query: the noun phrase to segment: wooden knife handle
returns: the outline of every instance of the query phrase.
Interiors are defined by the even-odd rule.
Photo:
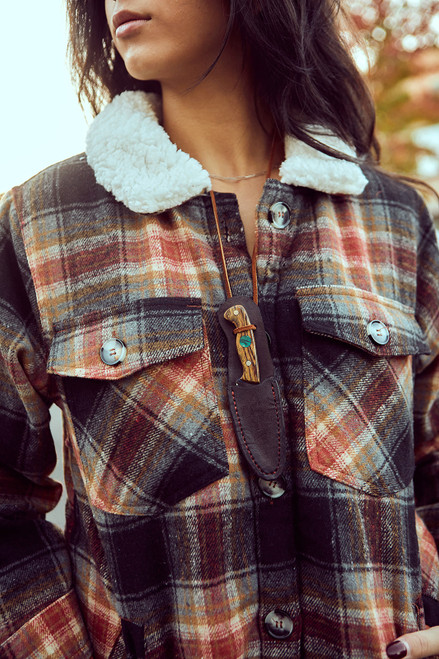
[[[244,329],[236,333],[236,347],[243,369],[243,374],[241,379],[248,382],[259,383],[260,381],[259,367],[254,334],[253,329]],[[245,309],[242,305],[232,305],[224,314],[224,318],[234,324],[237,329],[250,326],[251,322]]]

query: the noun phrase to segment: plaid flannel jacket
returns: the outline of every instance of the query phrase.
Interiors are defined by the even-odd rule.
[[[258,207],[259,253],[257,264],[261,313],[270,337],[273,361],[282,392],[288,443],[287,471],[273,492],[249,472],[239,453],[226,398],[227,345],[215,313],[225,297],[217,238],[209,195],[201,194],[164,213],[135,213],[97,184],[91,169],[82,155],[48,169],[4,197],[1,208],[0,294],[1,406],[0,475],[0,657],[120,658],[129,656],[203,658],[385,658],[385,645],[399,634],[439,622],[439,563],[432,534],[439,540],[438,428],[439,262],[433,226],[416,192],[374,171],[366,172],[370,182],[361,196],[332,195],[269,180]],[[235,196],[216,194],[232,293],[251,297],[251,270]],[[50,403],[60,406],[64,416],[65,464],[68,499],[65,535],[46,522],[44,514],[57,503],[61,487],[49,478],[56,459],[48,425]],[[127,344],[126,361],[113,368],[100,360],[100,345],[113,336]],[[290,208],[291,221],[284,230],[269,222],[269,208],[280,200]],[[371,320],[382,320],[391,334],[387,345],[374,344],[366,330]],[[274,610],[271,621],[281,638],[270,636],[265,620]],[[282,638],[284,621],[292,622],[292,633]]]

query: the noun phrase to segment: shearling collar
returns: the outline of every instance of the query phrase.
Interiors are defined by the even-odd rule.
[[[191,198],[211,188],[209,175],[199,162],[176,147],[158,122],[160,97],[139,91],[121,93],[93,120],[88,131],[86,152],[88,161],[95,173],[97,182],[133,211],[144,213],[160,212],[181,204]],[[331,194],[360,194],[368,183],[360,167],[354,163],[334,158],[322,153],[291,136],[285,138],[286,158],[280,168],[280,179],[283,183],[303,186]],[[316,130],[312,133],[323,143],[351,156],[355,156],[355,151],[337,137],[325,135]]]

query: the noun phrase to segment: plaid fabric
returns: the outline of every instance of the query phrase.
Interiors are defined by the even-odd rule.
[[[225,298],[218,245],[210,199],[203,194],[164,214],[135,214],[98,186],[82,156],[50,168],[3,198],[1,210],[0,317],[2,435],[0,443],[1,485],[0,640],[8,657],[30,657],[29,644],[55,656],[229,658],[385,658],[385,645],[400,634],[439,622],[439,565],[433,537],[415,513],[415,496],[421,516],[433,533],[438,533],[438,444],[439,260],[432,225],[418,196],[411,189],[374,172],[362,197],[331,196],[269,180],[258,208],[260,305],[283,398],[289,447],[283,497],[267,498],[241,458],[228,409],[226,391],[227,349],[216,311]],[[232,293],[251,297],[251,268],[234,195],[216,194]],[[54,401],[64,414],[67,523],[64,538],[44,521],[44,514],[57,500],[60,488],[48,478],[55,463],[46,407]],[[100,362],[100,347],[108,338],[119,338],[128,346],[125,362],[113,368]],[[264,618],[275,609],[289,615],[294,629],[286,639],[274,639],[267,631]],[[272,227],[268,209],[279,200],[290,206],[291,223],[284,231]],[[371,320],[382,320],[391,332],[388,345],[374,345],[366,331]]]
[[[6,659],[13,659],[17,657],[25,657],[29,659],[45,659],[49,657],[68,657],[72,659],[80,659],[93,656],[86,636],[80,621],[81,615],[77,605],[76,595],[71,590],[68,594],[58,599],[33,618],[2,644],[0,648],[2,657]]]

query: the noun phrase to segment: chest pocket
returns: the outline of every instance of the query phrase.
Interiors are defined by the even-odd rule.
[[[93,313],[56,326],[48,362],[48,371],[63,377],[62,383],[74,430],[74,438],[87,493],[91,503],[102,510],[116,514],[133,515],[155,514],[228,474],[228,467],[225,447],[223,442],[208,346],[200,300],[184,299],[140,300],[110,311]],[[118,351],[123,345],[122,360],[116,365],[108,365],[101,359],[101,346],[109,346],[111,354],[115,338]]]
[[[412,478],[414,468],[413,441],[413,356],[430,352],[424,336],[410,309],[394,301],[358,289],[336,286],[328,287],[303,288],[297,292],[303,325],[303,364],[306,444],[309,463],[312,469],[330,478],[373,495],[381,495],[396,492],[408,485]]]

